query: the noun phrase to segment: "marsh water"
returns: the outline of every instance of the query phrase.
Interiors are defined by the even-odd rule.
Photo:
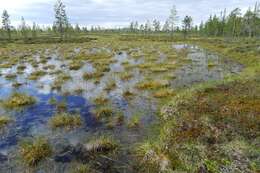
[[[6,110],[0,107],[0,114],[7,114],[13,117],[14,121],[0,131],[0,172],[21,172],[16,164],[16,154],[19,141],[28,138],[36,136],[47,136],[57,153],[52,160],[48,162],[49,170],[53,169],[57,172],[64,172],[68,163],[73,161],[76,156],[64,155],[58,152],[65,146],[76,146],[91,137],[96,135],[107,134],[113,135],[122,145],[123,155],[127,155],[127,148],[133,144],[146,138],[149,133],[149,128],[156,120],[156,115],[158,111],[158,101],[152,97],[149,91],[138,91],[135,86],[139,82],[145,78],[138,68],[131,69],[132,78],[127,81],[122,81],[117,73],[124,72],[125,68],[122,64],[126,62],[133,65],[144,64],[143,58],[135,59],[130,56],[127,51],[116,52],[113,56],[115,62],[110,64],[110,70],[101,78],[99,84],[92,80],[85,81],[81,76],[87,72],[95,72],[95,69],[90,62],[85,64],[78,70],[70,70],[68,66],[68,62],[61,59],[57,51],[46,49],[44,54],[49,57],[47,64],[55,66],[55,70],[61,70],[70,75],[71,79],[65,82],[59,90],[52,89],[52,85],[55,80],[55,76],[50,73],[48,73],[36,81],[31,81],[26,78],[33,72],[44,68],[41,64],[36,68],[27,62],[19,62],[27,67],[23,73],[17,75],[16,79],[6,79],[5,75],[16,73],[18,64],[14,65],[10,68],[4,68],[0,69],[0,99],[4,100],[14,92],[24,92],[37,98],[37,103],[33,105],[20,110]],[[175,70],[174,74],[175,78],[170,81],[171,87],[176,90],[185,87],[189,87],[194,84],[214,80],[222,80],[226,75],[239,73],[243,67],[239,64],[193,45],[180,44],[171,46],[178,51],[187,49],[187,55],[186,60],[190,62],[183,65]],[[138,128],[130,129],[124,124],[111,129],[106,126],[103,122],[96,120],[92,114],[92,110],[97,106],[91,100],[104,93],[106,85],[111,80],[116,82],[116,88],[105,94],[110,101],[110,106],[115,110],[122,112],[126,120],[137,114],[141,117],[141,124]],[[54,132],[49,126],[48,122],[49,118],[53,116],[57,110],[56,106],[49,103],[50,98],[54,98],[59,102],[65,101],[67,107],[67,111],[73,113],[79,113],[84,120],[84,125],[80,128],[68,131],[66,130],[58,130]],[[126,89],[136,93],[131,100],[124,98],[123,94]],[[112,52],[110,49],[100,48],[95,48],[86,51],[93,53],[100,51]],[[163,62],[167,56],[161,53],[158,61]],[[17,88],[13,87],[14,81],[23,84]],[[77,54],[82,50],[76,46],[74,53]],[[48,172],[45,166],[44,170],[39,167],[39,171]],[[32,56],[39,59],[40,55],[36,53]],[[127,164],[127,160],[122,160],[122,165]],[[160,78],[160,75],[154,77]],[[138,49],[131,51],[139,51]]]

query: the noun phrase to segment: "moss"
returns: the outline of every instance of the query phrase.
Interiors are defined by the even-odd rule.
[[[34,97],[26,95],[27,94],[21,93],[13,93],[8,99],[2,102],[2,104],[4,107],[12,109],[13,108],[17,108],[25,106],[31,105],[36,103],[36,99]]]
[[[52,152],[51,146],[50,145],[46,139],[42,137],[39,137],[32,140],[26,140],[20,143],[19,148],[19,150],[22,161],[23,162],[27,165],[33,167],[33,166],[37,166],[38,163],[43,160],[50,156],[51,156]]]
[[[49,121],[50,126],[54,129],[59,128],[63,128],[70,129],[78,127],[82,125],[82,120],[80,115],[77,115],[65,113],[59,113],[55,115],[54,115]]]

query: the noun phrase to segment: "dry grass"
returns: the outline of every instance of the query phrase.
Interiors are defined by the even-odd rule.
[[[49,121],[49,123],[53,129],[60,128],[72,129],[73,128],[80,127],[82,124],[82,120],[80,115],[77,115],[65,113],[61,113],[54,115]]]

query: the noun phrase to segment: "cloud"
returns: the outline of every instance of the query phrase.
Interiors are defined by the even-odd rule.
[[[176,6],[181,20],[186,15],[190,15],[194,18],[194,23],[197,24],[201,21],[207,19],[210,14],[220,14],[220,12],[226,8],[229,11],[237,7],[241,8],[244,12],[249,6],[254,6],[255,0],[206,0],[174,0],[176,1],[168,0],[62,0],[67,7],[67,11],[70,21],[74,24],[78,23],[82,25],[91,25],[114,26],[125,26],[131,21],[136,20],[140,22],[144,22],[147,20],[157,19],[161,21],[165,21],[169,14],[170,9],[173,4]],[[16,26],[19,22],[22,15],[30,23],[34,21],[39,24],[46,24],[44,25],[52,24],[54,19],[54,14],[53,7],[56,1],[57,0],[0,0],[0,13],[3,9],[7,9],[11,16],[12,23]]]

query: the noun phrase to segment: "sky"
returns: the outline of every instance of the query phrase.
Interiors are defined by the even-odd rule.
[[[252,8],[257,0],[62,0],[66,7],[67,14],[71,24],[80,24],[80,26],[85,26],[98,25],[109,28],[110,27],[121,27],[128,26],[131,21],[138,21],[142,23],[148,20],[152,21],[154,19],[164,22],[168,17],[172,6],[175,5],[178,11],[179,21],[186,15],[189,15],[193,17],[193,23],[198,24],[202,21],[204,21],[208,18],[210,14],[215,14],[219,15],[221,11],[226,8],[228,12],[237,7],[241,8],[244,13],[250,5]],[[11,23],[15,26],[19,25],[22,15],[28,24],[35,22],[40,25],[52,25],[54,18],[54,5],[57,0],[0,0],[0,13],[2,13],[3,9],[6,9],[11,17]]]

